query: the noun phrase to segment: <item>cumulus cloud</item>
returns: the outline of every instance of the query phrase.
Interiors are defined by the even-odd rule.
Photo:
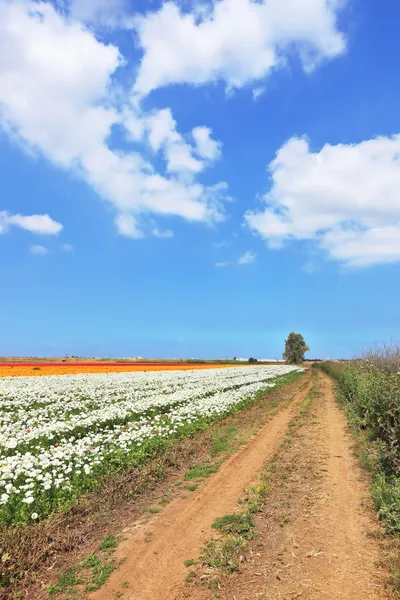
[[[54,220],[48,214],[36,215],[31,215],[11,214],[6,211],[0,211],[0,233],[4,233],[12,226],[18,227],[36,234],[45,235],[57,235],[63,228],[62,224]]]
[[[229,260],[216,262],[215,265],[216,267],[221,268],[226,267],[232,265],[244,265],[249,264],[255,261],[257,256],[256,254],[250,251],[248,251],[244,253],[244,254],[234,261]]]
[[[68,243],[65,243],[61,245],[61,249],[66,252],[71,252],[73,250],[73,246],[72,245]]]
[[[192,134],[195,141],[197,154],[198,153],[203,159],[207,159],[212,161],[218,159],[221,153],[221,143],[214,140],[211,137],[212,132],[210,128],[202,126],[204,127],[196,127],[192,130]]]
[[[379,137],[354,144],[325,145],[318,152],[312,152],[307,139],[293,138],[281,147],[268,167],[271,178],[271,188],[264,198],[266,209],[247,212],[245,219],[249,226],[266,240],[270,247],[279,248],[287,240],[312,240],[333,259],[355,267],[364,267],[369,265],[400,260],[400,134],[389,137]]]
[[[38,3],[27,0],[0,0],[0,35],[5,52],[0,63],[0,125],[25,148],[32,152],[40,152],[55,164],[80,176],[105,200],[113,205],[117,214],[116,225],[121,234],[139,238],[138,222],[146,214],[176,215],[188,220],[210,222],[223,218],[223,207],[226,185],[222,183],[207,187],[197,181],[196,176],[210,162],[195,154],[196,149],[178,132],[170,110],[162,114],[169,117],[167,132],[158,132],[153,113],[148,115],[136,104],[117,93],[116,73],[124,60],[116,46],[99,41],[93,32],[81,23],[66,16],[49,3]],[[107,143],[114,126],[125,128],[128,138],[137,140],[144,146],[138,150],[112,150]],[[149,143],[155,153],[160,149],[165,160],[165,170],[161,168],[155,154],[153,163],[146,148]],[[85,1],[86,7],[96,5]]]
[[[135,17],[134,24],[144,54],[134,88],[137,93],[145,95],[157,88],[171,84],[184,83],[198,85],[219,81],[224,81],[228,89],[239,88],[250,83],[262,80],[274,69],[282,68],[291,53],[297,54],[305,70],[310,72],[323,60],[334,58],[344,52],[346,46],[343,34],[337,28],[337,17],[340,9],[345,3],[341,0],[267,0],[257,2],[250,0],[219,0],[203,11],[184,12],[177,3],[171,1],[163,3],[160,10]]]
[[[244,265],[249,264],[255,261],[257,255],[254,253],[250,251],[246,251],[238,260],[237,263],[240,265]]]
[[[154,228],[152,231],[153,236],[159,238],[169,239],[173,237],[174,237],[174,235],[173,231],[169,230],[170,229],[164,230],[159,230],[158,228]]]
[[[193,128],[191,135],[194,140],[194,147],[177,131],[177,125],[169,108],[159,109],[146,114],[141,113],[141,121],[143,128],[142,135],[147,135],[149,144],[154,152],[161,151],[166,161],[167,169],[170,173],[194,175],[201,172],[205,167],[220,157],[222,144],[211,137],[213,131],[205,126]]]
[[[49,253],[49,250],[45,247],[41,245],[31,245],[30,247],[30,251],[32,254],[39,255],[44,255]]]
[[[90,23],[94,23],[99,25],[114,26],[122,25],[128,10],[128,0],[70,0],[69,6],[67,3],[67,8],[72,16],[79,20]]]
[[[124,236],[136,239],[143,237],[142,233],[138,227],[135,217],[129,214],[121,214],[116,217],[115,221],[116,227],[119,233]]]

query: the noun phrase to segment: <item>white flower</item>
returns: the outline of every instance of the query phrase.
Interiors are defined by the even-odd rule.
[[[31,518],[34,520],[38,519],[38,515],[39,517],[38,513],[34,512],[33,514],[32,512]]]
[[[188,424],[195,423],[199,418],[225,414],[245,398],[253,399],[259,391],[275,385],[274,378],[298,369],[285,366],[270,367],[261,366],[229,369],[212,369],[201,371],[179,371],[144,373],[87,374],[59,376],[0,378],[0,486],[6,491],[0,497],[0,503],[5,504],[12,497],[17,506],[21,503],[32,504],[37,497],[51,490],[56,498],[64,490],[74,490],[83,483],[114,453],[130,452],[149,440],[157,437],[168,439]]]

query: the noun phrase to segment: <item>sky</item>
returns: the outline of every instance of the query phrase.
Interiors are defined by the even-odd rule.
[[[398,67],[400,52],[400,6],[397,1],[353,0],[237,0],[202,1],[60,0],[42,2],[0,0],[0,355],[154,357],[280,357],[289,331],[301,332],[311,349],[309,357],[351,358],[371,343],[400,338],[398,302],[400,290],[400,83]]]

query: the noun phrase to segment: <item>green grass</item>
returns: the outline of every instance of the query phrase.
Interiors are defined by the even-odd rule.
[[[194,491],[198,488],[198,484],[192,484],[190,485],[189,485],[185,488],[189,491]]]
[[[195,560],[193,559],[189,559],[184,561],[184,566],[188,568],[189,567],[193,565],[197,564]]]
[[[211,463],[205,462],[189,470],[185,474],[184,479],[187,481],[195,479],[202,479],[208,477],[216,472],[220,468],[220,463]]]
[[[214,522],[212,526],[213,528],[221,531],[226,534],[236,534],[247,538],[252,536],[254,528],[254,524],[249,513],[236,513],[234,514],[228,514],[218,518]]]
[[[52,584],[48,586],[49,598],[52,600],[58,598],[62,593],[62,600],[87,597],[82,595],[83,593],[96,591],[108,580],[111,574],[115,569],[115,561],[105,560],[91,553],[75,568],[67,570],[60,574],[59,578],[56,584]],[[102,542],[99,547],[99,551],[106,552],[110,555],[114,552],[116,543],[114,536],[107,536]]]
[[[388,532],[400,535],[400,486],[398,472],[398,466],[400,462],[400,377],[396,374],[379,370],[364,361],[351,361],[347,363],[325,363],[320,366],[337,382],[337,396],[340,403],[344,406],[353,429],[357,434],[360,464],[371,472],[372,486],[372,494],[378,514]]]
[[[118,543],[118,541],[115,535],[107,535],[102,541],[99,546],[99,550],[104,551],[109,550],[113,550],[117,547]]]
[[[201,553],[201,559],[209,567],[215,569],[223,569],[231,572],[238,570],[240,562],[240,556],[246,545],[246,541],[242,536],[229,534],[220,540],[210,540],[202,550]]]
[[[213,457],[218,454],[225,453],[229,452],[232,448],[232,444],[238,432],[238,428],[231,424],[225,427],[215,435],[210,449],[210,453]]]
[[[389,582],[395,592],[400,597],[400,508],[400,481],[398,471],[400,460],[400,376],[387,369],[387,361],[362,360],[343,363],[324,363],[320,367],[335,380],[337,399],[343,405],[351,425],[359,453],[359,459],[361,466],[369,471],[370,475],[372,497],[379,517],[388,533],[387,540],[390,545],[397,548],[388,553],[387,565],[390,573]]]
[[[74,570],[70,569],[61,574],[57,583],[49,586],[48,590],[51,598],[61,593],[65,593],[68,589],[81,583],[82,581]]]

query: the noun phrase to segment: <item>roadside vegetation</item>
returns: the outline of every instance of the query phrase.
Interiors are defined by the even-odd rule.
[[[373,499],[379,518],[382,522],[387,534],[392,536],[392,550],[389,554],[388,564],[392,574],[391,583],[395,591],[400,595],[400,417],[400,344],[395,342],[369,348],[360,359],[344,362],[328,362],[320,365],[323,370],[333,377],[337,385],[337,396],[340,403],[344,406],[351,424],[356,434],[360,462],[370,473]]]
[[[362,359],[346,362],[333,362],[323,363],[322,368],[337,381],[338,398],[345,408],[352,424],[358,432],[358,436],[360,443],[362,464],[372,472],[373,484],[373,496],[379,517],[384,523],[387,530],[392,533],[400,534],[400,364],[400,346],[396,344],[367,351]]]

